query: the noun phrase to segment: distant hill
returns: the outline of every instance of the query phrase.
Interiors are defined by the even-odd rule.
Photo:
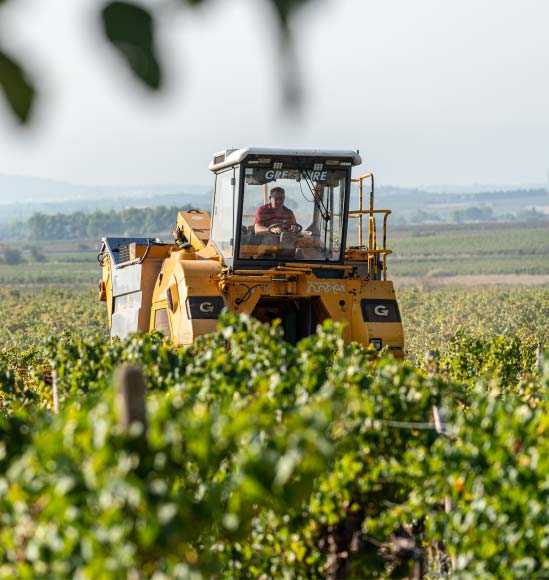
[[[13,175],[0,175],[0,204],[8,204],[25,203],[36,200],[45,201],[60,200],[67,197],[81,197],[87,189],[83,186],[77,185],[64,182],[37,178]]]
[[[509,188],[496,190],[465,192],[463,186],[454,192],[417,189],[382,186],[376,188],[376,207],[392,210],[391,222],[401,224],[408,223],[413,224],[440,221],[446,222],[463,221],[499,221],[540,219],[544,216],[549,220],[549,192],[544,188]]]
[[[145,197],[163,195],[173,195],[181,193],[188,195],[200,195],[208,192],[210,188],[204,185],[188,184],[184,185],[178,184],[157,184],[144,186],[138,185],[123,186],[97,185],[90,186],[54,180],[15,175],[0,175],[0,204],[12,204],[32,202],[42,203],[71,201],[118,197],[130,198],[137,197],[141,198]]]
[[[211,187],[202,185],[186,185],[164,184],[148,186],[88,186],[59,181],[31,177],[8,175],[0,175],[0,224],[7,224],[19,221],[25,221],[37,212],[49,215],[60,213],[73,213],[79,211],[92,212],[98,210],[120,210],[131,207],[182,206],[190,204],[194,207],[209,209],[211,205]]]
[[[507,184],[468,184],[454,185],[440,184],[436,185],[420,186],[419,189],[429,193],[448,193],[455,194],[459,193],[464,194],[469,194],[489,192],[502,192],[514,190],[520,190],[547,189],[547,184],[541,183],[524,183],[519,185],[515,184],[511,185]]]

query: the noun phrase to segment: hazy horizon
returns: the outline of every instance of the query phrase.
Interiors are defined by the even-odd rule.
[[[136,183],[115,184],[106,182],[88,183],[67,180],[59,178],[51,178],[42,176],[0,173],[0,204],[3,200],[2,182],[3,178],[11,178],[41,182],[58,183],[64,186],[72,186],[79,188],[92,190],[111,189],[137,188],[141,189],[150,187],[173,188],[187,187],[198,188],[213,188],[214,182],[214,175],[210,174],[210,182],[197,183],[187,182],[159,182],[146,184],[134,182]],[[380,183],[376,178],[377,188],[391,188],[407,190],[420,190],[426,192],[450,192],[454,187],[457,193],[462,190],[469,190],[473,192],[514,190],[544,188],[549,191],[549,184],[541,182],[519,183],[458,183],[452,184],[444,183],[422,184],[406,184]]]
[[[164,22],[160,45],[166,55],[169,90],[155,99],[134,83],[103,42],[94,23],[97,1],[85,0],[67,3],[62,0],[28,0],[2,6],[4,44],[16,55],[29,60],[42,97],[33,127],[17,129],[2,101],[0,108],[0,174],[21,175],[91,186],[144,186],[158,184],[212,184],[207,167],[214,152],[228,147],[256,145],[360,149],[366,168],[373,171],[381,184],[402,187],[546,184],[549,158],[549,37],[546,33],[549,5],[539,0],[488,0],[438,3],[434,0],[398,0],[382,4],[367,0],[323,0],[307,4],[293,22],[304,89],[304,108],[299,118],[280,112],[280,85],[274,28],[264,4],[251,0],[208,2],[202,10],[176,12]]]

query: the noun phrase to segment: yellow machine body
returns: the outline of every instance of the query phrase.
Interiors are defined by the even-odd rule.
[[[225,308],[237,313],[246,313],[264,322],[281,319],[287,341],[294,342],[313,333],[323,320],[328,319],[344,323],[344,339],[379,349],[386,346],[396,357],[402,357],[404,350],[403,328],[392,282],[387,280],[386,259],[391,252],[386,246],[387,211],[373,208],[373,175],[367,174],[352,180],[349,165],[357,165],[357,153],[347,152],[259,150],[251,148],[216,156],[210,168],[217,174],[212,214],[196,210],[178,212],[174,243],[148,238],[104,238],[100,259],[101,264],[100,299],[107,302],[111,335],[124,337],[135,331],[160,330],[176,344],[191,345],[198,336],[215,331],[220,312]],[[303,194],[303,182],[307,179],[312,195],[304,195],[302,203],[315,217],[306,232],[286,235],[258,234],[251,223],[255,206],[246,203],[247,188],[265,192],[263,201],[268,202],[269,189],[283,183],[290,191],[294,184],[293,178]],[[338,158],[343,167],[326,172],[325,184],[308,177],[325,174],[308,167],[321,167],[321,160],[331,168]],[[358,244],[346,247],[344,242],[351,220],[358,225]],[[218,195],[221,186],[233,196],[233,211],[229,212]],[[363,184],[371,180],[369,209],[363,209]],[[285,181],[270,167],[291,166]],[[349,199],[354,182],[359,206],[350,210]],[[250,166],[257,158],[264,169]],[[378,240],[378,220],[382,229],[381,244]],[[293,169],[296,157],[301,165]],[[316,224],[324,228],[324,238]],[[294,214],[299,218],[299,207]]]

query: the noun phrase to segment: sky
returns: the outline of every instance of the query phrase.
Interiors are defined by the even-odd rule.
[[[160,48],[166,62],[167,86],[161,96],[152,96],[138,85],[101,37],[97,14],[101,3],[96,0],[12,0],[0,10],[0,37],[4,46],[27,63],[40,90],[40,102],[31,128],[19,128],[0,98],[0,174],[16,174],[55,179],[89,185],[210,184],[213,179],[207,168],[214,151],[251,145],[359,149],[364,161],[362,169],[375,172],[378,184],[404,186],[476,184],[522,184],[546,182],[549,165],[549,1],[540,0],[312,0],[293,19],[304,104],[299,114],[289,114],[282,105],[280,71],[273,17],[263,0],[210,0],[200,10],[176,9],[173,2],[152,2],[161,9]]]

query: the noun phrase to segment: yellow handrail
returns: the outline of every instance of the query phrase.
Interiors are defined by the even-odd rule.
[[[359,182],[359,211],[363,211],[363,183],[365,179],[369,178],[371,179],[370,202],[370,211],[373,210],[374,196],[374,177],[371,172],[363,175],[358,178],[351,179],[352,182]],[[362,246],[363,244],[363,225],[362,216],[360,216],[359,227],[359,245]]]
[[[348,218],[359,218],[359,248],[365,253],[368,264],[368,275],[371,277],[377,275],[379,254],[382,258],[382,265],[383,279],[386,280],[386,256],[392,252],[386,248],[387,219],[392,210],[374,210],[374,175],[371,173],[367,173],[357,178],[351,179],[352,183],[359,183],[359,210],[348,211]],[[381,250],[377,246],[377,231],[375,214],[384,214],[383,221],[383,244]],[[370,178],[371,182],[369,210],[363,209],[363,184],[364,180]],[[368,214],[368,250],[363,250],[363,216]]]

